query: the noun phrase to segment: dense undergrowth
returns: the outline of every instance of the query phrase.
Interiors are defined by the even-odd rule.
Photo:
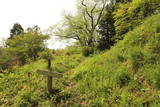
[[[55,107],[53,106],[62,107],[76,107],[80,106],[95,107],[159,107],[160,105],[160,20],[160,14],[149,17],[145,20],[143,24],[136,28],[132,31],[126,34],[124,40],[120,41],[118,44],[102,54],[97,55],[86,58],[79,53],[69,53],[60,55],[55,53],[55,55],[52,61],[52,71],[55,71],[63,73],[64,77],[59,79],[54,78],[53,83],[53,87],[54,91],[52,95],[46,92],[46,78],[34,72],[38,69],[47,69],[47,63],[43,60],[36,61],[26,65],[22,67],[16,66],[13,68],[12,72],[7,71],[7,70],[0,74],[0,106],[5,107]]]
[[[160,48],[160,14],[149,17],[143,24],[136,28],[124,36],[126,37],[110,50],[101,55],[98,55],[85,61],[77,67],[71,77],[76,80],[78,84],[77,89],[86,96],[86,101],[88,106],[99,107],[159,107],[160,105]]]
[[[53,87],[54,91],[53,94],[51,94],[47,93],[46,86],[46,78],[41,75],[37,74],[35,71],[38,69],[47,69],[47,63],[45,60],[41,60],[34,62],[33,62],[22,67],[15,66],[12,73],[7,71],[7,70],[3,72],[5,73],[0,74],[0,106],[5,107],[45,107],[60,106],[61,103],[63,106],[63,102],[60,102],[71,96],[70,95],[69,92],[65,92],[64,89],[70,88],[72,84],[72,82],[67,78],[68,72],[71,68],[72,69],[78,65],[84,58],[83,56],[79,54],[69,55],[63,55],[59,54],[61,55],[56,55],[52,61],[52,71],[55,71],[63,73],[64,77],[59,79],[54,78],[53,83]],[[30,76],[27,74],[30,73]]]

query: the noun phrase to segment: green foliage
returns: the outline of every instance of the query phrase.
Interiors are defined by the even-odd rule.
[[[5,70],[6,69],[10,70],[14,64],[15,65],[18,64],[17,58],[15,53],[5,48],[0,48],[0,70]]]
[[[78,46],[69,46],[65,49],[67,50],[66,55],[79,54],[81,53],[82,47]]]
[[[33,29],[32,29],[28,31],[23,33],[24,34],[20,34],[20,35],[15,37],[11,39],[8,39],[6,42],[7,48],[9,48],[13,53],[14,51],[19,59],[20,63],[20,64],[24,64],[29,60],[36,60],[38,57],[38,53],[43,51],[46,47],[46,43],[45,45],[46,40],[50,37],[47,35],[45,35],[40,32]]]
[[[150,43],[148,45],[150,49],[150,52],[151,50],[154,54],[159,55],[160,53],[160,43],[159,45],[160,41],[160,33],[158,33],[154,35],[155,36],[150,39]],[[155,37],[156,40],[155,41],[153,40]]]
[[[92,107],[106,107],[107,106],[104,102],[105,99],[103,98],[97,98],[95,99],[90,101],[89,104],[90,102],[89,106]]]
[[[115,22],[113,16],[114,7],[113,6],[109,6],[107,7],[106,8],[106,9],[102,18],[99,24],[99,30],[98,28],[99,34],[100,32],[98,43],[99,41],[98,45],[98,49],[102,50],[109,49],[114,43],[113,39],[112,39],[115,34],[115,30],[114,23]]]
[[[25,31],[24,30],[20,24],[16,23],[12,26],[14,27],[10,30],[10,38],[9,39],[15,38],[13,37],[21,34]]]
[[[77,40],[80,45],[83,46],[96,46],[97,44],[97,39],[99,35],[98,34],[98,24],[99,24],[102,17],[102,15],[107,4],[107,1],[109,0],[100,1],[102,0],[79,0],[77,4],[77,14],[73,15],[69,14],[64,15],[64,22],[62,22],[62,24],[57,26],[55,31],[55,35],[56,35],[61,38],[69,39],[73,39]]]
[[[126,34],[124,40],[120,41],[117,45],[110,50],[101,55],[95,56],[86,60],[75,69],[71,77],[76,80],[78,85],[78,89],[87,97],[87,101],[94,105],[102,104],[106,104],[109,106],[143,106],[148,104],[150,106],[155,106],[160,104],[158,98],[159,100],[159,92],[160,94],[159,87],[159,69],[160,71],[159,64],[159,56],[158,52],[159,48],[153,48],[159,44],[159,33],[157,33],[157,29],[160,25],[159,21],[160,15],[158,14],[146,19],[143,24],[132,31]],[[105,87],[109,87],[110,91],[106,91]],[[98,99],[105,99],[105,103],[101,100],[95,100]],[[133,72],[136,70],[137,72]]]
[[[23,91],[19,92],[16,98],[16,104],[15,102],[16,107],[25,107],[32,106],[36,106],[36,104],[38,101],[37,99],[37,102],[32,102],[35,100],[31,98],[33,97],[30,91],[28,90],[21,90]]]
[[[150,15],[159,13],[158,6],[159,0],[135,0],[130,3],[125,4],[129,0],[120,0],[119,2],[124,2],[117,7],[119,12],[115,14],[118,22],[115,23],[120,31],[119,33],[125,38],[116,45],[106,52],[86,58],[80,54],[80,49],[86,57],[95,52],[95,47],[85,47],[82,49],[75,46],[68,47],[67,49],[61,49],[53,51],[49,50],[45,50],[45,46],[44,42],[48,39],[48,36],[41,33],[38,27],[30,28],[24,33],[7,40],[7,47],[3,48],[0,48],[0,64],[6,64],[13,58],[11,53],[15,52],[15,55],[22,60],[35,60],[40,56],[45,59],[51,59],[54,53],[54,60],[52,60],[52,67],[51,72],[59,72],[63,73],[63,77],[53,79],[53,94],[46,93],[46,81],[45,77],[40,75],[35,72],[38,69],[46,69],[47,65],[46,61],[42,60],[35,61],[20,67],[15,65],[12,69],[12,73],[5,69],[0,75],[0,106],[5,107],[15,106],[24,107],[32,106],[35,107],[52,107],[56,106],[59,107],[63,106],[72,107],[82,106],[91,107],[143,107],[147,106],[152,107],[159,107],[160,103],[160,63],[160,20],[160,14],[151,16],[143,22],[141,22],[144,18]],[[76,17],[68,16],[67,15],[69,27],[65,29],[65,34],[69,34],[69,37],[77,34],[82,37],[83,46],[91,42],[90,40],[94,40],[94,43],[98,43],[97,38],[98,34],[94,32],[94,35],[89,35],[92,33],[86,33],[83,27],[90,24],[88,21],[81,23],[83,17],[78,15]],[[86,1],[86,4],[91,7],[95,4],[88,5],[91,2],[100,3],[96,0],[94,1]],[[133,28],[141,23],[139,22],[144,23],[136,28]],[[83,26],[82,29],[76,27],[79,25]],[[134,31],[129,32],[126,30],[130,29]],[[101,3],[97,5],[101,8]],[[93,8],[88,8],[90,12]],[[100,11],[96,7],[95,11]],[[105,24],[102,28],[106,28]],[[122,34],[127,33],[126,36]]]
[[[133,70],[137,71],[138,69],[144,65],[145,61],[145,57],[143,53],[141,48],[136,48],[138,47],[134,48],[131,48],[129,52],[129,59],[128,59],[131,65]]]
[[[156,88],[160,89],[160,72],[156,72],[153,77],[153,84],[154,84]]]
[[[125,60],[127,59],[123,56],[119,54],[117,57],[118,61],[123,62],[127,61]]]
[[[94,53],[94,48],[93,47],[85,46],[87,47],[83,47],[82,52],[83,56],[87,56],[86,57]]]
[[[130,29],[130,24],[128,19],[130,18],[127,13],[127,11],[130,6],[130,4],[129,3],[121,5],[120,4],[120,9],[117,10],[114,14],[115,14],[114,17],[115,21],[114,26],[115,24],[116,35],[118,35],[119,36],[117,37],[116,38],[116,39],[120,39],[123,37],[119,37],[120,34],[121,35],[122,35],[128,32],[131,28]]]
[[[53,54],[51,50],[47,49],[45,49],[45,50],[39,53],[40,58],[47,60],[52,59],[53,59]]]
[[[69,14],[70,15],[64,15],[64,19],[65,17],[64,21],[65,21],[62,25],[58,25],[56,29],[55,34],[59,36],[60,38],[65,39],[74,39],[76,40],[83,46],[87,45],[87,39],[89,36],[87,29],[86,30],[85,25],[88,26],[88,22],[86,23],[83,19],[83,14],[78,14],[77,16],[73,16]]]
[[[74,68],[80,64],[84,59],[86,57],[84,57],[80,54],[74,54],[68,55],[62,54],[59,56],[54,55],[54,60],[52,60],[52,72],[55,72],[54,71],[63,73],[63,78],[53,79],[53,84],[54,94],[50,94],[46,93],[46,77],[45,77],[34,72],[38,69],[47,69],[47,62],[43,60],[39,60],[23,66],[15,66],[12,68],[12,72],[4,71],[2,72],[4,73],[0,73],[0,106],[4,106],[6,107],[10,106],[23,107],[33,106],[34,107],[41,106],[39,107],[48,106],[67,106],[80,105],[80,101],[78,100],[75,101],[75,96],[77,100],[78,98],[79,100],[78,95],[76,95],[75,89],[73,90],[72,88],[74,84],[72,82],[68,77],[68,76],[71,72],[69,71]],[[28,72],[30,73],[30,77],[28,76]]]
[[[131,2],[133,0],[115,0],[116,3],[124,3]]]
[[[158,0],[134,0],[130,3],[120,4],[119,8],[114,13],[115,24],[114,24],[116,28],[116,37],[115,35],[114,39],[118,40],[123,38],[124,34],[130,31],[131,29],[132,31],[134,27],[140,25],[143,19],[150,15],[159,13],[159,4],[160,4]]]
[[[119,71],[119,72],[116,77],[117,84],[121,87],[128,85],[131,80],[131,74],[128,73],[130,72],[124,71]]]

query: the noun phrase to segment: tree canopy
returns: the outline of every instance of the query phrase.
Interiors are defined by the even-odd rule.
[[[12,26],[14,27],[10,30],[10,38],[13,38],[14,36],[22,34],[24,31],[23,27],[18,23],[16,23]]]
[[[150,15],[159,13],[160,7],[159,3],[160,4],[158,0],[114,0],[109,2],[108,0],[81,0],[77,1],[77,12],[75,15],[67,14],[64,15],[64,19],[62,23],[58,25],[58,26],[55,31],[55,35],[56,35],[61,38],[66,39],[71,39],[69,38],[75,39],[79,42],[81,46],[86,46],[97,47],[103,50],[107,49],[119,40],[123,39],[124,34],[125,34],[131,30],[135,27],[141,24],[142,20],[146,18],[146,17]]]
[[[98,32],[96,31],[98,27],[98,23],[99,24],[106,6],[108,2],[108,0],[96,0],[92,1],[82,0],[78,2],[79,4],[77,6],[77,11],[78,11],[76,15],[69,15],[71,14],[64,15],[64,24],[61,25],[63,26],[58,27],[55,33],[58,36],[64,38],[72,38],[78,40],[81,45],[84,46],[96,46],[97,38],[98,35],[97,34]]]
[[[25,32],[24,32],[18,36],[13,37],[15,38],[9,39],[6,41],[6,47],[10,49],[15,52],[16,52],[17,56],[20,58],[23,63],[25,63],[27,59],[36,60],[38,56],[38,53],[42,51],[46,48],[46,40],[49,39],[49,35],[43,34],[40,32],[37,26],[34,27],[29,29]]]

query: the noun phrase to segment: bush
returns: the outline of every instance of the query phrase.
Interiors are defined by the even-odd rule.
[[[5,69],[11,70],[13,66],[18,65],[19,64],[19,60],[17,56],[16,57],[15,53],[5,48],[0,48],[0,70],[7,70]]]
[[[154,38],[151,39],[149,44],[150,46],[151,51],[156,54],[160,55],[160,34],[156,34],[154,37]]]
[[[57,56],[62,56],[66,54],[66,50],[64,49],[57,49],[54,51],[54,55]]]
[[[156,64],[158,60],[159,59],[157,55],[153,54],[149,54],[146,59],[146,63],[151,64]]]
[[[125,57],[119,54],[118,53],[117,60],[121,62],[122,62],[126,61]]]
[[[89,102],[89,106],[92,107],[106,107],[107,106],[104,101],[104,98],[95,98],[94,100],[90,100]]]
[[[125,34],[130,31],[134,29],[134,28],[142,23],[142,20],[151,15],[156,14],[160,12],[159,9],[160,11],[160,4],[159,0],[132,0],[132,2],[123,4],[120,4],[118,8],[114,13],[114,17],[115,21],[114,25],[115,25],[116,34],[114,38],[116,40],[123,39],[124,35],[122,34]]]
[[[132,48],[129,52],[129,59],[132,69],[136,71],[141,67],[144,65],[145,57],[143,53],[141,48],[135,47],[136,48]]]
[[[156,88],[160,89],[160,72],[158,72],[154,74],[154,81],[153,81]]]
[[[46,50],[39,53],[40,58],[42,58],[46,60],[53,59],[53,55],[51,50],[47,49]]]
[[[127,72],[122,71],[122,73],[121,71],[119,75],[118,73],[117,79],[117,83],[118,83],[120,87],[122,87],[126,85],[128,85],[129,81],[130,83],[131,78],[129,73]]]
[[[16,99],[16,106],[19,107],[26,107],[30,105],[31,99],[31,93],[28,91],[22,91],[22,93],[21,91]]]
[[[16,107],[29,107],[38,105],[38,98],[33,95],[32,94],[31,92],[27,90],[24,90],[20,92],[16,98]]]
[[[75,46],[68,46],[66,50],[66,52],[67,50],[66,55],[79,54],[81,53],[81,47]]]
[[[91,47],[85,46],[87,47],[83,47],[82,52],[83,56],[87,56],[85,57],[89,56],[89,55],[94,53],[94,49],[95,48]]]

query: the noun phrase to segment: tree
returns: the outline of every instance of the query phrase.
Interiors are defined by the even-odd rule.
[[[41,30],[39,26],[37,25],[32,26],[34,27],[29,27],[28,26],[27,31],[35,31],[40,33]]]
[[[92,0],[84,1],[86,0],[81,0],[79,5],[77,6],[78,10],[77,15],[73,16],[71,15],[65,15],[65,21],[62,27],[58,27],[56,32],[54,33],[58,36],[64,38],[70,38],[78,40],[81,45],[84,46],[95,46],[97,42],[97,30],[96,32],[99,23],[102,17],[102,15],[107,4],[107,1],[109,0]]]
[[[121,3],[125,3],[132,2],[132,0],[110,0],[110,4],[113,5],[120,4]]]
[[[18,64],[18,61],[16,56],[14,52],[9,50],[10,49],[0,47],[0,71],[3,70],[8,69],[9,70],[14,66]]]
[[[85,24],[87,24],[83,19],[82,14],[79,14],[75,16],[73,16],[69,14],[65,15],[64,16],[64,22],[61,27],[61,25],[60,24],[57,28],[56,26],[56,31],[54,33],[59,37],[62,39],[73,39],[77,40],[80,44],[82,46],[86,46],[87,44],[87,38],[89,38],[85,35],[88,33],[86,29],[85,28]]]
[[[110,5],[111,6],[107,6],[104,14],[98,26],[99,28],[98,30],[100,34],[99,37],[98,44],[99,42],[98,47],[101,51],[102,50],[109,49],[111,45],[112,46],[114,44],[113,37],[115,34],[115,30],[114,23],[115,21],[113,17],[114,6]]]
[[[16,36],[17,35],[19,35],[23,33],[24,31],[24,30],[20,24],[16,23],[12,26],[14,27],[10,30],[10,39]]]
[[[95,33],[96,34],[95,32],[98,25],[100,21],[104,10],[107,4],[107,1],[109,0],[101,0],[97,2],[94,2],[93,5],[89,6],[88,6],[86,2],[85,4],[85,0],[82,0],[81,3],[84,8],[83,11],[83,17],[86,23],[88,22],[89,23],[89,26],[87,26],[88,24],[86,24],[85,28],[87,29],[89,35],[88,38],[89,36],[88,41],[88,45],[91,46],[95,46],[96,40],[95,35],[96,37]],[[90,2],[92,1],[87,1]]]
[[[32,60],[36,60],[38,57],[38,53],[42,51],[46,48],[46,43],[45,45],[46,40],[50,37],[47,35],[42,34],[39,30],[38,32],[37,29],[32,29],[32,27],[29,31],[25,32],[24,33],[19,35],[20,36],[17,36],[12,39],[9,39],[6,41],[7,46],[8,44],[10,45],[5,47],[7,47],[11,49],[14,53],[15,51],[17,55],[22,64],[26,63],[27,59]]]
[[[47,48],[46,50],[45,48],[45,51],[39,53],[39,56],[44,59],[48,62],[48,68],[49,70],[51,66],[51,62],[53,58],[53,55],[52,50],[51,50]]]

